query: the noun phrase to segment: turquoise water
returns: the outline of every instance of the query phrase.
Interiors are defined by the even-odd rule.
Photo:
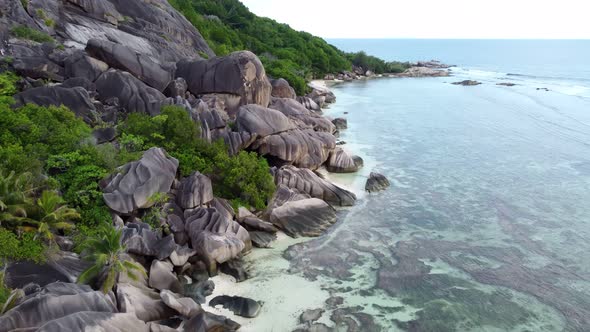
[[[329,307],[328,320],[341,331],[590,331],[590,65],[581,63],[580,53],[589,43],[583,42],[568,59],[561,48],[550,60],[530,60],[526,69],[520,69],[499,60],[496,64],[487,52],[477,59],[478,50],[464,51],[446,59],[439,55],[454,53],[446,47],[431,45],[428,54],[402,60],[439,59],[459,65],[450,78],[381,79],[343,84],[333,87],[339,101],[326,114],[347,117],[350,128],[341,135],[347,147],[364,158],[367,166],[359,174],[333,177],[341,182],[356,183],[374,169],[391,179],[392,187],[385,192],[363,196],[355,207],[341,213],[340,222],[325,236],[292,247],[283,255],[290,260],[290,272],[312,280],[341,304]],[[477,79],[485,84],[473,87],[456,86],[449,83],[464,79]],[[496,86],[496,82],[517,82],[515,87]],[[529,59],[535,59],[535,47],[530,46]],[[508,52],[511,42],[495,54]],[[520,46],[513,53],[524,59]],[[509,59],[509,55],[503,54],[497,59]],[[554,48],[545,45],[548,53]]]

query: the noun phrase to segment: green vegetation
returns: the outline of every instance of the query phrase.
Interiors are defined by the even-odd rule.
[[[13,232],[7,229],[0,227],[0,258],[15,260],[24,260],[37,262],[41,262],[45,261],[45,252],[46,248],[39,238],[35,238],[35,233],[22,233],[21,235],[17,235]]]
[[[18,38],[25,39],[41,43],[48,42],[54,42],[53,38],[47,34],[42,32],[23,25],[19,25],[21,26],[16,26],[11,29],[11,33]]]
[[[138,280],[140,275],[147,275],[145,270],[140,264],[136,263],[125,257],[125,246],[121,244],[121,240],[122,230],[117,230],[111,226],[107,226],[101,228],[97,235],[87,238],[82,247],[84,258],[94,264],[82,273],[78,278],[78,283],[91,283],[96,282],[105,294],[112,290],[114,286],[118,281],[120,274],[124,274],[132,280]]]
[[[0,96],[11,96],[17,93],[16,82],[20,79],[17,75],[9,71],[0,74]],[[5,60],[9,58],[5,58],[3,60],[12,62],[12,58],[9,60]]]
[[[370,70],[377,74],[386,73],[400,73],[411,67],[410,63],[406,62],[387,62],[383,60],[373,56],[368,55],[362,51],[357,53],[350,53],[346,55],[351,62],[355,66],[361,67],[366,70]]]
[[[257,54],[262,60],[269,75],[276,78],[282,77],[288,80],[296,90],[298,94],[304,94],[306,89],[306,80],[315,77],[322,77],[326,74],[350,69],[351,65],[343,52],[323,40],[308,33],[295,31],[287,25],[278,23],[271,19],[259,17],[250,12],[242,3],[236,0],[223,0],[219,1],[203,0],[168,0],[172,5],[183,14],[202,34],[216,54],[225,55],[234,51],[247,49]]]

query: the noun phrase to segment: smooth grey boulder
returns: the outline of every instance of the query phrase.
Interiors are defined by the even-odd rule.
[[[83,331],[88,332],[92,331],[117,332],[152,332],[145,322],[140,320],[134,314],[118,313],[94,312],[86,311],[71,314],[51,321],[45,324],[35,331],[40,332],[53,332],[57,331],[64,332]]]
[[[336,118],[332,120],[332,122],[338,130],[347,129],[348,125],[347,124],[347,119],[345,118]]]
[[[86,55],[84,51],[80,50],[75,52],[67,58],[65,59],[64,64],[65,76],[68,78],[75,78],[80,77],[85,78],[92,82],[96,81],[97,78],[109,68],[107,64],[99,60]]]
[[[114,69],[110,69],[99,76],[95,83],[100,100],[104,102],[113,98],[117,98],[120,106],[130,113],[136,112],[148,114],[153,116],[159,114],[162,106],[166,98],[159,90],[150,87],[129,73]]]
[[[358,170],[362,164],[362,158],[360,164],[357,161],[356,163],[354,158],[341,148],[337,146],[334,151],[331,152],[330,157],[327,161],[325,166],[328,171],[334,173],[352,173],[358,171]]]
[[[365,190],[368,192],[375,192],[379,191],[384,190],[390,186],[390,183],[388,179],[383,175],[379,173],[373,172],[371,172],[369,177],[365,185]]]
[[[321,199],[331,204],[342,206],[353,206],[357,198],[355,194],[323,179],[310,170],[303,168],[298,168],[291,166],[285,166],[275,171],[275,182],[277,186],[281,184],[289,188],[296,189],[301,193],[304,193],[312,197]]]
[[[324,132],[318,132],[311,129],[296,129],[259,139],[252,144],[249,148],[262,155],[271,158],[273,164],[279,166],[287,164],[291,164],[297,167],[316,169],[320,167],[328,158],[330,153],[336,146],[336,139],[332,134]]]
[[[14,96],[17,105],[24,105],[30,103],[42,106],[59,106],[63,105],[67,107],[87,123],[93,123],[97,121],[97,115],[96,108],[91,101],[88,91],[80,87],[67,88],[62,86],[44,86],[26,90]]]
[[[253,245],[258,248],[271,248],[271,243],[277,239],[277,237],[276,233],[271,233],[260,231],[250,231],[250,237]]]
[[[239,132],[245,132],[263,137],[284,132],[296,128],[289,120],[288,117],[278,111],[257,105],[251,104],[249,105],[241,106],[238,111],[235,123]]]
[[[137,78],[148,85],[162,92],[166,89],[173,78],[173,73],[171,69],[167,69],[154,61],[148,56],[138,53],[131,49],[123,45],[114,43],[108,40],[94,39],[90,39],[86,46],[86,51],[90,56],[103,61],[113,68],[119,69],[130,73]]]
[[[313,91],[306,96],[312,99],[321,106],[325,102],[326,104],[330,104],[335,102],[336,101],[336,97],[332,91],[327,88],[323,87],[317,85],[312,83],[308,84],[312,89],[312,90]],[[324,101],[321,103],[320,103],[316,101],[321,98]]]
[[[184,331],[199,332],[214,332],[218,331],[229,332],[237,331],[241,326],[240,324],[230,319],[223,316],[217,315],[203,311],[184,323]]]
[[[271,222],[284,231],[288,235],[294,237],[312,237],[321,235],[326,229],[336,222],[336,214],[334,209],[321,199],[313,198],[288,202],[272,211],[270,218]]]
[[[249,147],[256,139],[256,135],[253,135],[247,132],[227,132],[222,135],[222,138],[228,148],[229,155],[236,155],[240,151],[245,149]]]
[[[278,78],[280,79],[271,79],[270,82],[272,87],[272,91],[271,93],[272,97],[283,98],[289,98],[293,99],[296,98],[296,94],[294,89],[289,85],[288,81],[282,78]]]
[[[211,181],[208,177],[202,174],[197,171],[192,173],[191,175],[181,180],[177,195],[177,204],[183,209],[192,209],[208,203],[214,199]]]
[[[237,282],[245,281],[249,278],[245,270],[244,263],[241,259],[233,259],[224,263],[219,266],[220,271],[225,274],[233,276]]]
[[[44,292],[26,299],[15,307],[0,317],[0,332],[10,331],[16,329],[30,329],[42,327],[44,324],[71,314],[86,311],[112,313],[118,312],[112,299],[108,296],[99,291],[90,291],[80,288],[67,288],[67,293],[63,294],[58,293]]]
[[[311,98],[303,96],[299,96],[295,99],[307,109],[316,113],[321,114],[322,112],[321,107],[314,101]]]
[[[182,293],[182,287],[176,275],[173,271],[174,266],[171,262],[165,261],[153,260],[151,266],[149,276],[149,287],[160,290],[170,290],[177,293]]]
[[[140,160],[128,163],[118,169],[118,173],[113,177],[103,191],[103,197],[106,203],[110,208],[118,213],[125,215],[130,213],[138,209],[143,209],[151,207],[154,203],[150,198],[157,193],[166,193],[170,191],[173,182],[175,178],[179,163],[175,158],[169,157],[163,149],[159,148],[152,148],[145,152]]]
[[[176,248],[171,254],[169,258],[173,265],[177,267],[181,267],[185,265],[191,257],[195,255],[196,251],[192,249],[187,246],[183,246],[177,245]]]
[[[200,232],[205,231],[220,234],[231,234],[236,236],[244,245],[243,250],[247,251],[251,249],[251,243],[248,232],[237,222],[228,218],[222,213],[212,208],[197,208],[199,209],[185,211],[185,228],[190,238],[194,240]],[[194,243],[193,244],[193,248],[195,248]]]
[[[267,107],[270,101],[271,90],[271,86],[267,78],[263,65],[256,55],[248,51],[233,52],[227,56],[214,58],[206,60],[188,61],[183,60],[177,63],[176,77],[183,77],[188,84],[188,88],[191,93],[198,95],[214,93],[218,93],[235,95],[240,97],[239,105],[256,104]]]
[[[263,212],[261,216],[264,220],[270,220],[270,215],[272,211],[276,208],[281,206],[289,201],[293,201],[311,198],[309,194],[302,193],[297,189],[288,187],[284,184],[278,183],[275,191],[265,210]],[[275,168],[271,169],[274,173],[276,179],[277,170]]]
[[[204,276],[205,280],[194,282],[190,284],[184,284],[184,295],[189,297],[198,303],[202,304],[206,303],[206,297],[212,295],[215,288],[215,284],[212,280],[208,280],[209,274],[205,266]]]
[[[247,230],[260,231],[272,233],[276,233],[278,229],[275,226],[268,222],[262,220],[254,216],[249,216],[244,218],[241,222],[241,223]]]
[[[162,300],[157,292],[147,287],[140,287],[125,283],[117,283],[117,300],[120,313],[133,313],[139,319],[145,322],[157,321],[167,319],[175,315],[177,313],[173,310]]]
[[[164,94],[168,97],[183,97],[185,96],[188,89],[188,86],[186,82],[187,81],[182,78],[176,78],[170,82],[164,91]]]
[[[197,252],[206,262],[210,266],[215,263],[223,263],[233,258],[237,257],[244,250],[245,246],[244,242],[232,233],[220,234],[213,233],[209,231],[203,231],[192,234],[191,239],[192,246]]]
[[[217,211],[228,219],[232,220],[235,216],[235,212],[231,204],[228,200],[221,198],[216,197],[210,202],[209,206],[212,208],[216,209]]]
[[[5,285],[13,289],[25,287],[28,283],[34,283],[43,286],[56,282],[75,282],[80,273],[84,271],[90,264],[80,259],[78,255],[70,252],[60,252],[57,257],[53,257],[45,263],[40,264],[27,261],[19,261],[11,262],[6,266]]]
[[[257,316],[260,312],[261,306],[257,301],[247,298],[236,296],[222,296],[224,295],[213,298],[209,303],[209,305],[214,307],[220,305],[225,308],[231,311],[236,315],[248,318],[253,318]]]
[[[186,318],[190,318],[195,316],[203,311],[200,305],[190,298],[181,296],[168,290],[162,290],[160,294],[161,299],[167,306]]]
[[[309,110],[304,106],[295,100],[286,98],[272,98],[269,108],[274,109],[279,111],[291,119],[298,123],[300,128],[311,128],[317,131],[321,131],[331,133],[335,132],[336,129],[334,124],[329,120],[316,113]]]

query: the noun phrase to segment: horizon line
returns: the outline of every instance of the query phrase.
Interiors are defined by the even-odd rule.
[[[399,39],[408,40],[560,40],[583,41],[590,41],[590,37],[584,38],[571,38],[567,37],[563,38],[546,38],[524,37],[478,37],[480,38],[474,37],[320,37],[326,39],[354,40],[401,40]]]

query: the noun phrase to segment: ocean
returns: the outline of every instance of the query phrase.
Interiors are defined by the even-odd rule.
[[[216,277],[217,293],[245,295],[265,302],[261,315],[253,320],[238,319],[245,331],[289,331],[310,326],[299,323],[299,315],[306,309],[323,309],[323,314],[316,324],[324,324],[338,331],[590,331],[590,62],[590,41],[412,40],[329,40],[346,51],[363,50],[388,60],[414,61],[435,59],[454,65],[452,78],[384,78],[340,84],[332,87],[338,102],[325,111],[326,116],[348,118],[348,129],[341,133],[345,149],[364,158],[365,166],[358,174],[325,174],[330,179],[358,193],[359,201],[353,208],[339,209],[339,222],[325,235],[312,239],[281,239],[272,250],[257,250],[246,257],[251,279],[236,285],[225,276]],[[392,185],[386,192],[366,194],[362,191],[369,172],[377,171],[389,177]],[[481,81],[479,86],[457,86],[450,83],[467,79]],[[498,86],[502,82],[513,82],[516,86]]]

